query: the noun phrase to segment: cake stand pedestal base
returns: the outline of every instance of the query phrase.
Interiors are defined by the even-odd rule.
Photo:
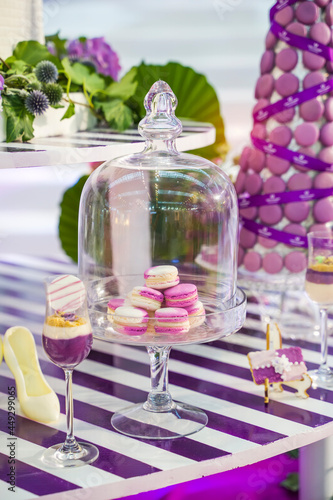
[[[145,404],[140,403],[126,408],[114,414],[111,420],[112,426],[120,432],[128,436],[146,439],[172,439],[187,436],[197,432],[206,426],[208,420],[207,416],[201,409],[181,403],[173,402],[171,409],[167,411],[157,412],[150,411],[144,408]]]

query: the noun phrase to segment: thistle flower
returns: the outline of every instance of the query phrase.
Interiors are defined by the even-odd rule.
[[[58,84],[56,83],[49,83],[43,85],[42,89],[44,93],[47,97],[50,104],[51,105],[53,106],[57,104],[61,101],[63,93],[62,87]]]
[[[0,91],[3,90],[4,86],[4,79],[2,75],[0,73]]]
[[[52,62],[48,61],[45,60],[38,63],[35,69],[35,73],[38,80],[43,83],[53,83],[57,80],[58,76],[58,71],[56,67]]]
[[[119,59],[117,53],[113,51],[111,47],[104,39],[104,37],[97,38],[88,39],[83,42],[79,40],[74,40],[69,43],[67,48],[69,56],[73,60],[92,63],[98,72],[107,76],[111,76],[114,80],[118,80],[118,75],[121,68],[119,64]]]
[[[30,83],[30,89],[33,90],[40,90],[42,89],[42,85],[39,81],[35,81]]]
[[[47,97],[42,91],[38,90],[34,90],[26,97],[25,102],[25,106],[28,111],[34,115],[41,115],[47,110],[49,106],[49,102]]]

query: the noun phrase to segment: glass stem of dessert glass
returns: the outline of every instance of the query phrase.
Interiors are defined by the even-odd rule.
[[[63,445],[59,448],[58,453],[70,454],[78,454],[75,456],[79,457],[83,452],[82,448],[77,442],[74,436],[73,427],[73,406],[72,383],[72,378],[73,370],[64,370],[65,374],[66,390],[65,403],[66,401],[66,422],[67,432],[65,441]]]

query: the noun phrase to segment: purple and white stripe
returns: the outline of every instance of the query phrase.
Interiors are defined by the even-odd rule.
[[[43,449],[64,439],[65,421],[63,371],[46,359],[41,344],[41,336],[45,307],[45,294],[42,282],[45,274],[76,273],[75,267],[69,263],[38,258],[11,255],[0,259],[0,324],[2,334],[9,327],[20,323],[32,330],[35,337],[42,369],[47,379],[59,396],[61,407],[61,420],[55,424],[48,426],[31,421],[20,413],[18,403],[15,433],[17,440],[17,487],[22,500],[50,495],[55,499],[69,491],[74,499],[87,497],[86,487],[97,498],[115,498],[144,491],[148,480],[151,489],[201,476],[204,466],[207,475],[259,460],[269,453],[273,456],[285,450],[313,442],[318,436],[325,437],[333,431],[333,391],[327,391],[325,401],[317,391],[310,390],[311,398],[305,402],[291,397],[272,396],[267,412],[264,407],[262,388],[253,383],[246,356],[248,352],[265,348],[265,341],[258,315],[250,314],[245,327],[241,332],[224,339],[203,345],[180,346],[172,350],[169,368],[170,389],[174,399],[199,406],[207,412],[209,420],[206,428],[193,436],[160,442],[136,440],[119,434],[111,428],[110,420],[113,413],[133,402],[143,401],[149,388],[148,356],[145,349],[95,341],[93,350],[85,361],[75,369],[73,380],[75,428],[76,437],[93,442],[100,449],[100,458],[92,465],[68,471],[45,470],[38,458]],[[319,361],[319,342],[297,342],[302,348],[305,361],[309,369]],[[0,458],[0,498],[6,498],[8,484],[6,476],[8,464],[6,447],[2,447]],[[0,385],[1,401],[5,401],[8,388],[15,381],[4,362],[1,366]],[[5,403],[0,406],[0,434],[3,443],[8,439]],[[329,338],[329,363],[333,365],[333,343]],[[292,345],[292,341],[284,341],[285,346]]]

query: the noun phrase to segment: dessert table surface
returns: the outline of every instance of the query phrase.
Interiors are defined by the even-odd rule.
[[[15,500],[26,500],[34,498],[53,499],[113,499],[195,479],[249,464],[321,440],[333,433],[333,391],[309,389],[310,398],[305,400],[295,397],[293,392],[286,391],[272,395],[268,406],[264,406],[263,387],[253,383],[246,355],[251,351],[265,349],[264,327],[253,304],[249,305],[246,323],[240,331],[226,338],[206,344],[176,347],[172,349],[169,370],[170,389],[174,399],[201,407],[208,415],[208,424],[206,428],[188,437],[162,441],[146,441],[123,436],[111,428],[110,419],[114,412],[132,403],[145,401],[149,385],[149,361],[145,349],[95,341],[90,356],[74,370],[73,383],[74,405],[74,429],[76,437],[93,443],[99,448],[100,456],[92,465],[67,470],[46,468],[39,459],[44,448],[65,440],[65,387],[63,371],[51,363],[44,354],[41,342],[45,298],[42,279],[49,274],[76,273],[76,266],[66,260],[3,253],[0,257],[0,334],[4,334],[7,328],[17,325],[27,326],[34,334],[42,371],[60,398],[61,414],[58,422],[47,425],[30,420],[23,415],[17,400],[15,406],[16,415],[14,437],[8,434],[8,388],[14,385],[14,378],[3,360],[0,366],[0,498],[9,498],[8,487],[10,443],[14,443],[15,457]],[[319,361],[319,343],[315,339],[299,341],[308,369],[314,368]],[[333,343],[329,339],[329,364],[333,365]],[[284,346],[294,345],[291,340],[284,340]]]
[[[136,153],[142,151],[145,139],[141,137],[137,129],[130,129],[120,132],[109,129],[97,128],[86,131],[82,131],[66,136],[57,136],[42,138],[34,138],[29,143],[12,142],[8,143],[4,142],[0,143],[0,168],[41,167],[66,164],[66,165],[79,163],[110,160],[122,155]],[[187,151],[207,146],[215,142],[215,128],[212,124],[190,121],[183,121],[183,133],[176,139],[176,144],[179,151]]]

